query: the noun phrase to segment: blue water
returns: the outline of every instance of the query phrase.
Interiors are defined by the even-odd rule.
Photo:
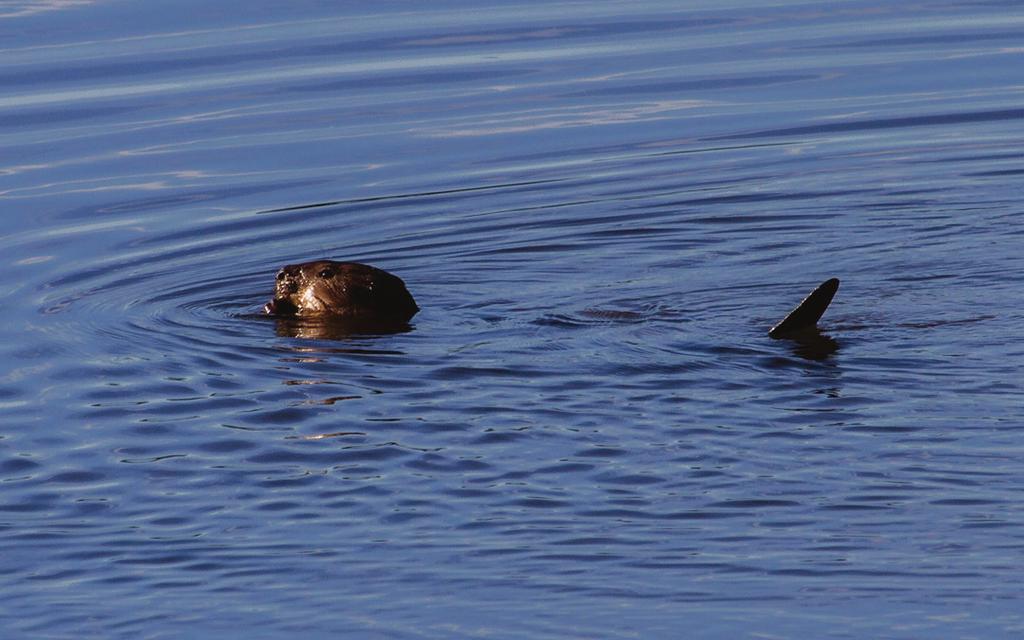
[[[1024,387],[1024,226],[1024,16],[1017,2],[793,2],[331,3],[82,2],[0,2],[0,332],[0,638],[1019,638],[1024,631]],[[401,275],[422,309],[405,334],[343,336],[288,330],[260,313],[280,265],[323,257],[367,262]],[[828,349],[768,339],[765,332],[818,283],[835,275],[844,283],[821,325]]]

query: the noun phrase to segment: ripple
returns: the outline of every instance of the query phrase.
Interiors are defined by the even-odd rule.
[[[254,636],[523,637],[673,637],[680,614],[726,638],[745,634],[753,616],[765,634],[795,638],[822,622],[858,637],[889,637],[913,626],[917,635],[1005,637],[1019,622],[1014,513],[1021,482],[1014,454],[1019,421],[1020,285],[1018,82],[1004,7],[887,5],[823,12],[784,2],[767,6],[620,8],[604,3],[500,8],[477,13],[436,6],[399,11],[258,5],[216,16],[198,5],[188,19],[106,4],[20,17],[4,43],[0,191],[10,211],[0,246],[6,259],[4,368],[0,372],[0,532],[8,609],[0,625],[18,637]],[[321,322],[278,323],[262,314],[278,266],[316,256],[366,261],[402,275],[424,309],[404,331],[355,334]],[[845,281],[816,341],[769,342],[764,333],[813,282],[834,275]],[[877,614],[853,620],[851,602]],[[82,19],[98,27],[76,41]]]
[[[853,131],[929,126],[946,126],[958,124],[1024,119],[1024,109],[1012,108],[1004,109],[943,113],[905,117],[882,118],[784,128],[718,137],[710,140],[745,138],[753,138],[795,136]]]
[[[25,478],[24,473],[33,470],[38,469],[42,467],[41,463],[24,457],[11,457],[0,462],[0,474],[3,474],[5,480],[16,478]]]
[[[54,483],[81,484],[95,483],[105,479],[105,475],[101,473],[86,471],[68,471],[63,473],[55,474],[49,478],[49,482]]]

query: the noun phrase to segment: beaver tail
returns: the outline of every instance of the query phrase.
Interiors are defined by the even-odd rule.
[[[804,330],[814,328],[828,307],[838,289],[840,283],[837,278],[831,278],[820,285],[815,289],[794,309],[780,322],[770,329],[769,336],[773,338],[785,338]]]

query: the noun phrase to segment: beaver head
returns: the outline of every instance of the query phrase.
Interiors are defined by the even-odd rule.
[[[277,274],[274,298],[264,306],[266,313],[282,317],[307,316],[349,318],[372,322],[405,322],[418,312],[418,307],[401,279],[389,273],[371,266],[357,263],[318,260],[306,263],[284,266]]]

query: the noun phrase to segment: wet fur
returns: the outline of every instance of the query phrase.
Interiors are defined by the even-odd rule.
[[[374,321],[405,322],[418,312],[419,308],[401,279],[387,272],[365,264],[327,260],[319,260],[305,263],[285,266],[277,274],[274,299],[265,305],[265,312],[282,317],[331,317]]]

